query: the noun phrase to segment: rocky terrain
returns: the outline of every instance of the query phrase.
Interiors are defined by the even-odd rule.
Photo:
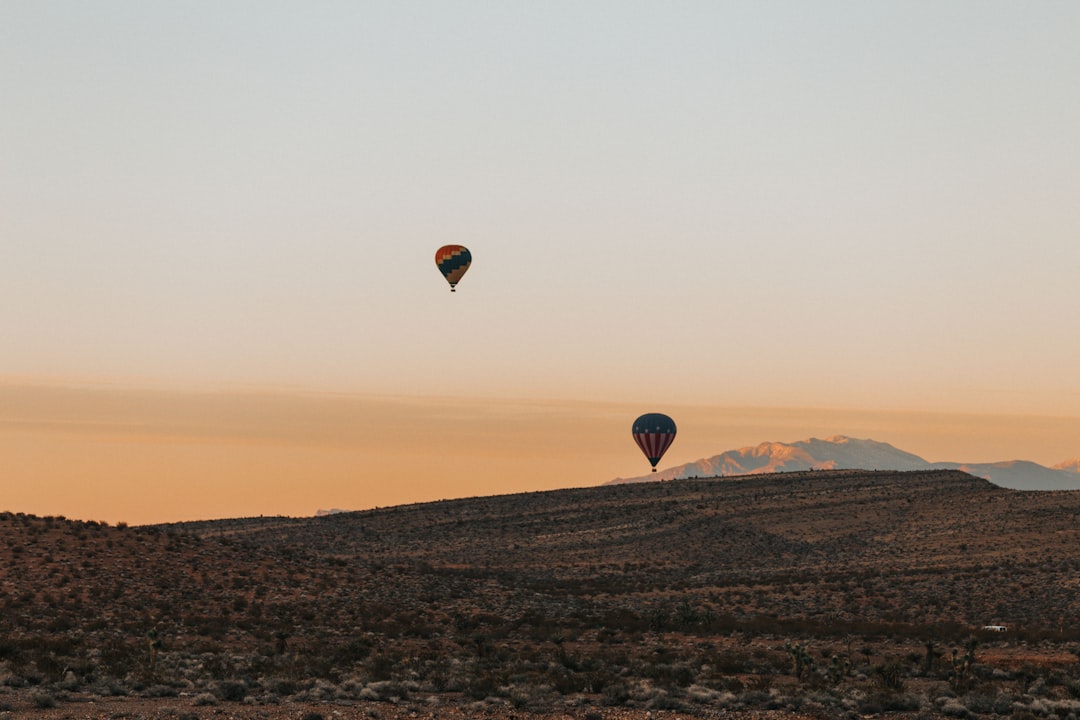
[[[636,484],[457,500],[311,518],[251,518],[141,528],[0,513],[0,714],[15,717],[329,718],[334,717],[790,717],[1068,717],[1080,711],[1080,493],[1010,491],[957,471],[878,472],[846,470]]]

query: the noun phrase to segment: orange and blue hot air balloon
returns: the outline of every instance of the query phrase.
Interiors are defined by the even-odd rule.
[[[456,285],[467,270],[471,263],[471,253],[466,247],[459,245],[446,245],[436,250],[435,261],[438,268],[450,285],[452,293],[456,291]]]
[[[675,423],[669,416],[661,413],[649,413],[640,416],[633,422],[632,433],[635,441],[652,465],[652,472],[656,472],[656,466],[675,438],[677,430]]]

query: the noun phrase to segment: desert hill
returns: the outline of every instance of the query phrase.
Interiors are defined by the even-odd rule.
[[[693,706],[684,689],[696,685],[709,697],[744,686],[748,674],[761,678],[787,676],[792,657],[777,637],[845,650],[867,678],[888,637],[896,655],[918,656],[926,642],[958,643],[986,624],[1006,624],[1011,638],[1057,642],[1080,639],[1080,492],[1013,492],[958,471],[876,472],[847,470],[617,485],[438,502],[311,518],[253,518],[143,527],[123,527],[0,513],[0,676],[9,687],[42,687],[53,693],[199,694],[260,704],[300,699],[377,700],[408,693],[447,694],[472,702],[493,698],[527,707],[563,702],[636,707]],[[908,659],[903,672],[945,682],[949,669]],[[755,707],[736,692],[724,708]],[[854,646],[880,648],[856,658]]]
[[[542,592],[545,602],[561,604],[569,597],[587,597],[600,608],[628,608],[690,601],[709,606],[713,612],[800,618],[825,617],[875,621],[984,623],[994,619],[1025,624],[1059,623],[1061,617],[1079,617],[1080,599],[1073,600],[1071,572],[1080,534],[1080,492],[1026,493],[1007,490],[958,471],[909,472],[816,471],[721,479],[626,485],[446,501],[300,520],[221,521],[187,526],[203,538],[221,534],[265,551],[301,548],[319,558],[333,558],[458,582],[462,577],[483,579],[509,603]],[[1029,590],[1021,585],[999,598],[1000,579],[1029,574]],[[888,598],[871,604],[851,603],[855,584],[862,594]],[[931,587],[934,574],[947,575],[950,593]],[[829,590],[825,579],[839,581],[843,591]]]

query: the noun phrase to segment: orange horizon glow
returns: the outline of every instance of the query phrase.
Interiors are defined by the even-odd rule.
[[[787,442],[839,434],[887,442],[931,461],[985,462],[1024,459],[1050,465],[1079,455],[1080,418],[841,409],[716,406],[677,404],[659,408],[628,403],[389,396],[242,390],[205,391],[11,382],[0,385],[0,510],[134,524],[265,515],[308,516],[329,508],[357,510],[453,498],[600,485],[615,478],[648,475],[649,467],[630,437],[630,424],[639,412],[662,410],[676,418],[680,433],[661,466],[673,466],[765,441]]]

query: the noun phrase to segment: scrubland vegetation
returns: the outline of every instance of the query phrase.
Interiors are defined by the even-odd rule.
[[[1080,711],[1080,493],[1017,493],[954,471],[911,473],[840,471],[628,485],[450,501],[315,518],[254,518],[145,528],[0,513],[0,714],[83,713],[89,698],[126,698],[153,716],[209,717],[225,708],[248,717],[303,717],[296,708],[335,708],[365,717],[396,717],[395,712],[493,717],[543,715],[599,718],[651,713],[706,717],[941,717],[1076,718]],[[993,623],[1007,626],[1004,634],[981,629]]]

